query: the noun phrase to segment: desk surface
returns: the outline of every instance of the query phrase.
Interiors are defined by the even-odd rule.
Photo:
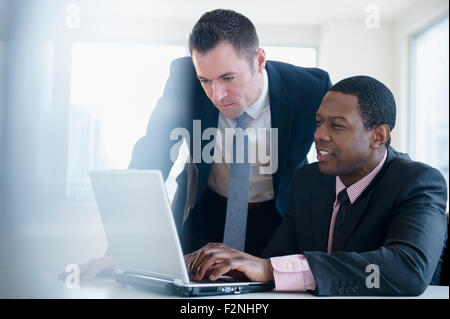
[[[125,299],[129,298],[138,299],[165,298],[182,298],[170,294],[163,289],[151,288],[145,289],[128,286],[123,286],[116,283],[112,278],[100,278],[87,282],[81,282],[79,288],[67,288],[65,282],[57,279],[57,274],[52,272],[34,271],[19,271],[13,272],[0,271],[0,278],[5,279],[0,286],[0,298],[38,298],[51,299],[56,298],[71,299],[75,298],[90,299],[101,299],[116,298]],[[309,299],[313,298],[330,299],[329,297],[317,297],[305,292],[266,292],[264,293],[255,293],[239,295],[231,295],[208,297],[209,298],[220,299],[224,298],[229,299]],[[407,298],[432,299],[449,299],[449,286],[429,286],[421,296]],[[379,297],[333,297],[333,299],[341,299],[369,298],[371,299]],[[398,297],[383,297],[393,299]]]

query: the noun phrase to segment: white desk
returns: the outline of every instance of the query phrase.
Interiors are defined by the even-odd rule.
[[[40,271],[22,270],[14,272],[0,271],[0,278],[3,278],[0,288],[0,298],[38,298],[51,299],[56,298],[71,299],[75,298],[90,299],[100,299],[117,298],[124,299],[181,298],[181,297],[168,294],[164,289],[144,289],[128,286],[123,286],[115,282],[109,278],[99,278],[89,282],[80,282],[80,288],[67,288],[65,282],[57,279],[57,273]],[[207,297],[217,299],[309,299],[313,298],[326,299],[377,299],[381,298],[392,299],[397,299],[401,297],[317,297],[305,292],[267,292],[263,293],[255,293],[239,295],[230,295]],[[449,286],[429,286],[425,292],[420,296],[406,298],[427,299],[449,299]],[[201,299],[198,296],[194,299]]]

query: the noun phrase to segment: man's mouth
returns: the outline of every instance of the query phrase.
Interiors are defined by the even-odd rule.
[[[317,157],[318,161],[327,161],[333,158],[335,154],[330,151],[326,150],[321,150],[317,149]]]
[[[230,104],[225,104],[219,105],[219,107],[224,108],[230,107],[230,106],[234,104],[235,103],[228,103]]]

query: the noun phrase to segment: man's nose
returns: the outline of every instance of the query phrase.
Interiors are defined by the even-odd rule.
[[[221,101],[226,95],[226,90],[224,86],[218,81],[213,81],[212,88],[212,100],[217,103]]]
[[[317,126],[316,130],[314,134],[314,140],[316,144],[316,145],[320,142],[330,142],[331,140],[331,138],[329,134],[328,135],[328,131],[325,126],[325,125],[321,124],[323,125]]]

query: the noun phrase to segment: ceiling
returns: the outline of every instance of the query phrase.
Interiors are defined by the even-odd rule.
[[[206,11],[217,8],[226,8],[235,10],[247,16],[256,24],[307,25],[320,25],[329,20],[344,19],[365,19],[369,14],[366,10],[368,5],[373,3],[379,7],[381,20],[395,20],[410,8],[414,6],[420,0],[311,0],[189,0],[168,0],[164,1],[156,0],[61,0],[70,3],[78,4],[82,15],[93,17],[112,17],[146,19],[156,19],[186,21],[195,21]],[[10,7],[15,5],[19,2],[26,5],[27,1],[11,0],[0,0],[0,15],[6,14]],[[56,3],[52,1],[48,2],[50,6]]]

